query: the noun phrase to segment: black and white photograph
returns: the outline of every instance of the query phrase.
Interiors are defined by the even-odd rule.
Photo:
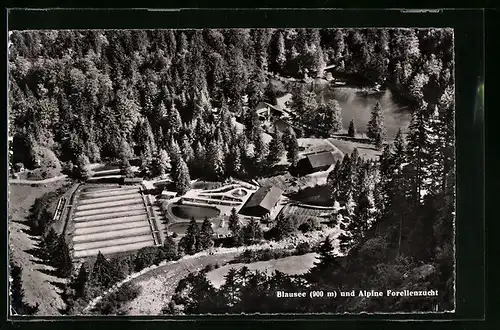
[[[184,317],[204,315],[268,315],[455,313],[455,190],[455,77],[454,30],[450,28],[274,28],[9,30],[8,38],[8,144],[9,314],[16,316],[129,316]]]

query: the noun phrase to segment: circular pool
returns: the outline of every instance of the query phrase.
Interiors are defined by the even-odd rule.
[[[240,188],[238,189],[237,189],[231,192],[232,196],[238,197],[242,197],[248,194],[249,193],[245,190]]]
[[[212,207],[208,207],[195,205],[173,205],[172,208],[172,212],[176,217],[184,219],[189,220],[194,217],[195,220],[203,220],[205,217],[212,218],[216,217],[220,215],[220,210],[216,208]]]

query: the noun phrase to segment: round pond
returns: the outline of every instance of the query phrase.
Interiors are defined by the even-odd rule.
[[[193,216],[195,220],[203,220],[205,217],[212,218],[216,217],[220,215],[220,210],[216,208],[208,207],[193,205],[174,205],[172,208],[172,213],[177,217],[190,220]]]

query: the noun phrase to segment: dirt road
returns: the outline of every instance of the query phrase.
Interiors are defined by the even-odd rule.
[[[54,177],[43,180],[31,180],[15,179],[9,178],[8,183],[9,181],[9,184],[30,185],[34,184],[37,185],[42,185],[59,181],[61,181],[67,178],[67,175],[62,175]]]
[[[228,262],[242,252],[231,252],[223,254],[209,255],[193,259],[187,259],[175,264],[171,265],[167,268],[159,268],[153,271],[148,272],[145,276],[138,278],[132,282],[139,285],[142,289],[141,295],[136,299],[129,303],[128,310],[129,315],[162,315],[161,310],[170,299],[174,293],[179,281],[184,278],[190,273],[199,271],[208,265],[217,263],[221,265]]]
[[[267,248],[286,248],[293,249],[300,242],[306,241],[310,243],[322,241],[327,236],[333,239],[334,246],[338,249],[338,240],[336,239],[340,233],[339,228],[329,228],[323,232],[310,233],[306,236],[301,234],[296,238],[289,239],[279,242],[270,242],[260,245],[255,245],[246,247],[232,248],[219,248],[215,250],[215,254],[210,254],[203,252],[189,258],[180,260],[176,263],[159,267],[144,274],[130,281],[139,285],[142,289],[141,295],[129,303],[128,308],[129,315],[160,315],[163,307],[168,303],[176,288],[179,281],[184,278],[191,272],[199,271],[209,264],[213,264],[217,263],[222,266],[247,249],[257,250]]]

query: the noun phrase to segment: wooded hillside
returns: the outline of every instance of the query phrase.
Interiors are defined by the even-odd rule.
[[[187,159],[190,154],[201,155],[211,143],[220,143],[226,152],[232,146],[227,127],[212,116],[211,108],[221,108],[237,114],[242,114],[242,96],[247,94],[250,108],[273,94],[272,88],[268,87],[268,72],[301,78],[306,71],[313,77],[327,64],[336,64],[339,71],[363,76],[372,80],[397,86],[399,90],[415,99],[422,99],[424,86],[429,89],[426,101],[433,104],[453,79],[453,58],[452,31],[444,29],[425,30],[403,29],[349,29],[238,29],[224,30],[208,29],[204,30],[36,31],[12,32],[9,53],[9,133],[12,137],[13,163],[21,162],[32,168],[41,148],[52,150],[61,161],[77,162],[79,156],[86,155],[92,163],[106,157],[121,158],[136,155],[151,158],[160,149],[171,151],[172,136],[186,154],[184,158],[192,172],[196,166]]]

